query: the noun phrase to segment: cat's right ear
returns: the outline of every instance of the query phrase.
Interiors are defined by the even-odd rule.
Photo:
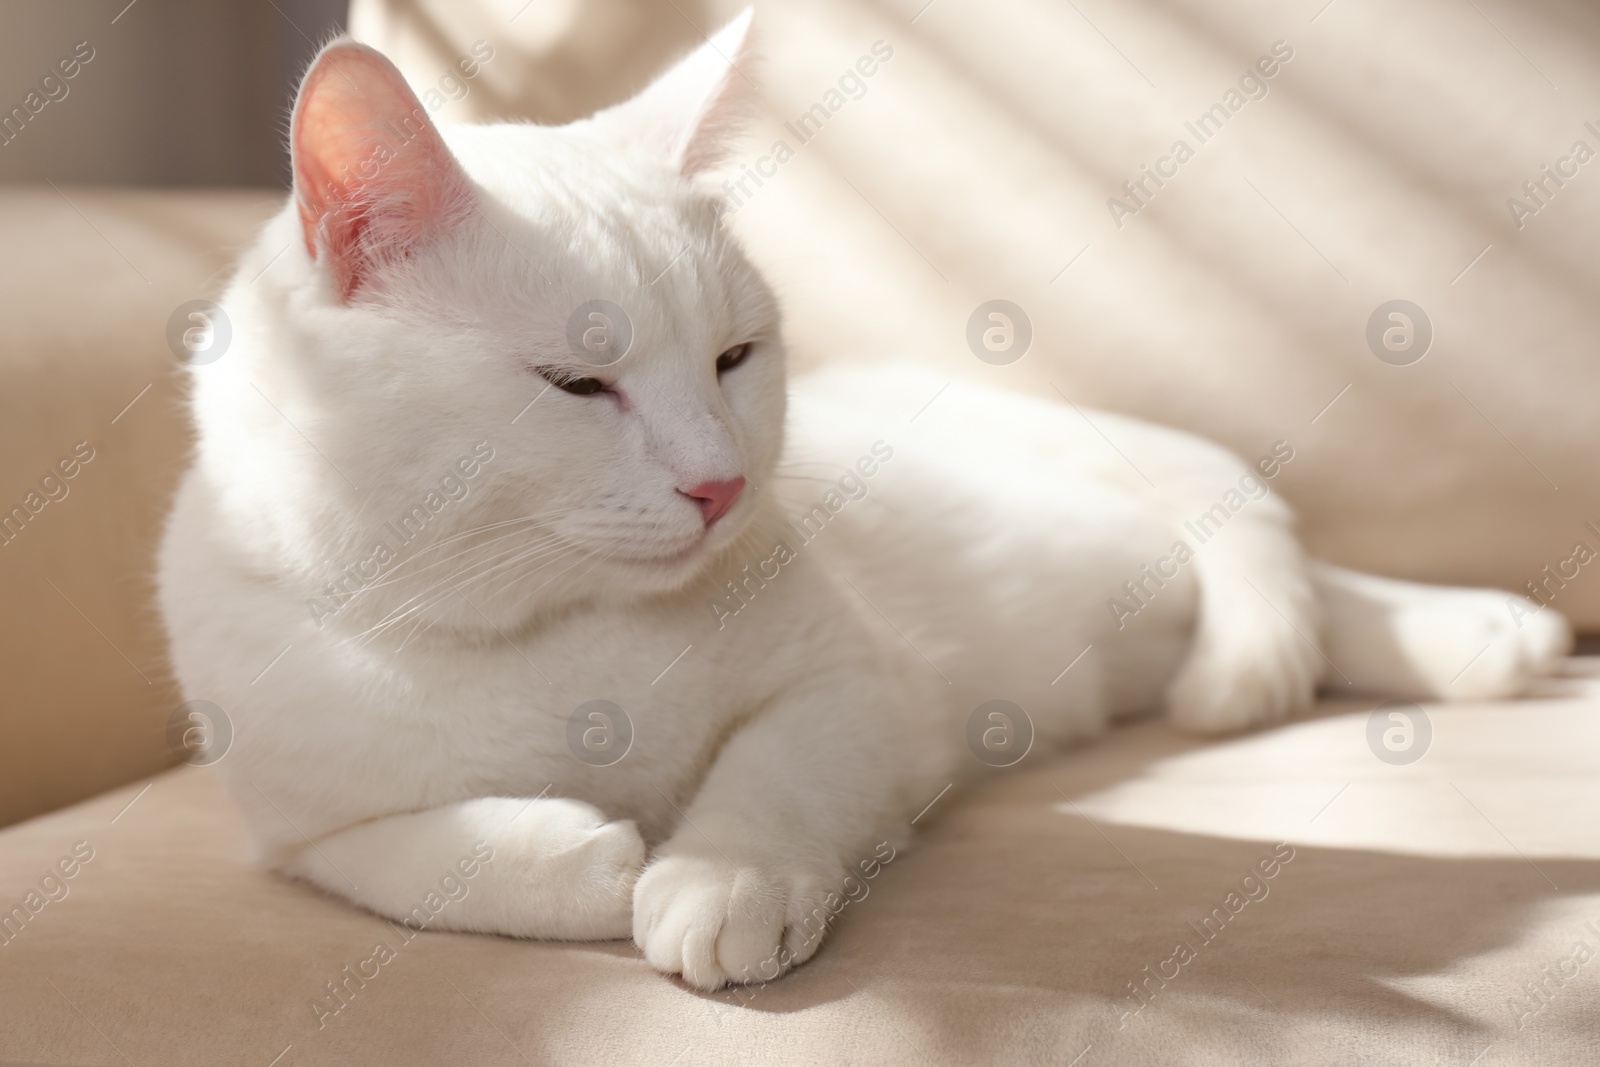
[[[666,162],[688,178],[715,167],[731,149],[756,105],[756,86],[740,68],[751,65],[753,9],[747,7],[701,45],[632,99],[597,113],[595,122],[623,144]]]
[[[341,300],[348,300],[380,264],[403,258],[416,246],[434,236],[471,208],[467,179],[398,69],[381,53],[346,39],[328,44],[314,60],[300,88],[293,115],[291,141],[295,198],[308,254],[327,268]]]

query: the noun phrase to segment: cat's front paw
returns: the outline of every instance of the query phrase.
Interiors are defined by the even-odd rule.
[[[731,861],[714,852],[709,855],[689,853],[667,855],[648,865],[635,887],[633,913],[634,938],[649,963],[664,973],[681,975],[686,983],[706,991],[727,985],[771,980],[809,958],[817,949],[827,928],[829,885],[824,878],[769,862],[747,862],[736,868]]]
[[[565,798],[544,798],[522,806],[524,810],[494,837],[521,846],[516,851],[528,858],[528,865],[513,876],[521,878],[515,917],[507,916],[498,930],[520,936],[569,940],[604,940],[626,938],[632,926],[633,892],[646,856],[646,847],[632,820],[610,821],[593,805]]]

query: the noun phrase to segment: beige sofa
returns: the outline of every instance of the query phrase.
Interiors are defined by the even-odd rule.
[[[182,301],[218,293],[232,255],[279,200],[266,192],[153,192],[40,187],[1,191],[0,506],[45,500],[0,546],[0,726],[0,999],[0,1063],[1150,1063],[1586,1064],[1600,1059],[1600,664],[1580,657],[1527,702],[1426,708],[1433,735],[1423,759],[1391,765],[1367,741],[1376,701],[1336,703],[1262,735],[1204,744],[1147,722],[1074,754],[1028,760],[970,795],[944,795],[918,823],[919,840],[842,913],[828,949],[792,976],[753,991],[702,996],[651,972],[629,944],[552,945],[424,932],[408,939],[384,922],[249,866],[239,823],[207,769],[173,766],[167,726],[177,704],[150,598],[150,557],[188,439],[167,320]],[[1559,567],[1600,511],[1596,279],[1587,245],[1600,205],[1586,166],[1517,230],[1503,202],[1586,133],[1600,26],[1580,5],[1306,5],[1305,10],[1163,5],[781,2],[761,5],[770,104],[735,179],[879,39],[895,54],[731,219],[780,286],[797,365],[911,355],[959,375],[1134,412],[1206,432],[1249,454],[1282,437],[1299,452],[1280,482],[1323,556],[1392,574],[1521,588]],[[497,53],[443,116],[570,118],[617,98],[729,13],[718,5],[617,0],[566,6],[357,0],[352,25],[399,58],[420,91],[484,39]],[[1296,56],[1119,229],[1106,203],[1280,39]],[[1008,367],[979,363],[963,341],[971,310],[995,296],[1021,303],[1035,325],[1030,354]],[[1398,296],[1425,307],[1436,336],[1420,362],[1380,361],[1364,336],[1373,309]],[[1583,629],[1600,630],[1600,582],[1585,569],[1544,589]]]
[[[1595,967],[1600,965],[1600,790],[1600,668],[1586,659],[1528,703],[1429,709],[1435,740],[1420,762],[1394,767],[1375,758],[1365,739],[1371,705],[1330,704],[1284,728],[1226,743],[1197,743],[1154,723],[1131,728],[1088,750],[1006,774],[972,795],[943,797],[921,820],[918,846],[886,863],[863,899],[844,908],[824,952],[791,975],[763,987],[705,995],[653,973],[629,943],[551,944],[402,930],[310,889],[255,870],[242,856],[241,827],[210,770],[184,767],[0,833],[0,904],[19,905],[60,862],[93,852],[0,950],[0,1061],[63,1064],[878,1064],[1319,1064],[1588,1065],[1600,1058]]]

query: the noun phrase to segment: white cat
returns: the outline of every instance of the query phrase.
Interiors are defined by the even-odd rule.
[[[235,334],[226,356],[192,374],[199,454],[177,497],[160,560],[160,598],[184,695],[222,706],[236,737],[219,769],[271,864],[387,917],[408,917],[452,869],[473,869],[470,891],[422,915],[431,927],[567,940],[633,937],[650,963],[701,988],[774,976],[813,953],[842,893],[907,839],[910,820],[948,784],[975,769],[994,729],[1040,747],[1094,734],[1118,715],[1163,707],[1188,729],[1228,732],[1278,720],[1310,704],[1318,683],[1427,699],[1516,694],[1566,650],[1566,625],[1549,610],[1513,626],[1502,593],[1425,589],[1308,562],[1267,479],[1294,449],[1279,441],[1257,467],[1183,433],[897,369],[843,366],[787,387],[777,302],[721,224],[719,199],[701,178],[723,156],[748,106],[747,13],[634,100],[562,129],[516,124],[435,129],[397,71],[377,52],[345,41],[327,47],[306,76],[293,118],[294,196],[245,257],[223,303]],[[993,699],[1011,700],[1026,716],[974,714]]]

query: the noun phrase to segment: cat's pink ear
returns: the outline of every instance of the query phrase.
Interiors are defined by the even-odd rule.
[[[317,56],[303,82],[294,109],[291,138],[295,196],[308,254],[326,263],[342,300],[348,298],[379,263],[402,258],[419,244],[434,236],[468,208],[468,186],[464,175],[423,108],[393,64],[378,51],[346,40],[330,44]]]
[[[752,54],[751,26],[753,9],[746,9],[632,100],[598,113],[596,120],[621,142],[667,161],[688,177],[716,166],[730,149],[756,104],[756,88],[742,70]]]

